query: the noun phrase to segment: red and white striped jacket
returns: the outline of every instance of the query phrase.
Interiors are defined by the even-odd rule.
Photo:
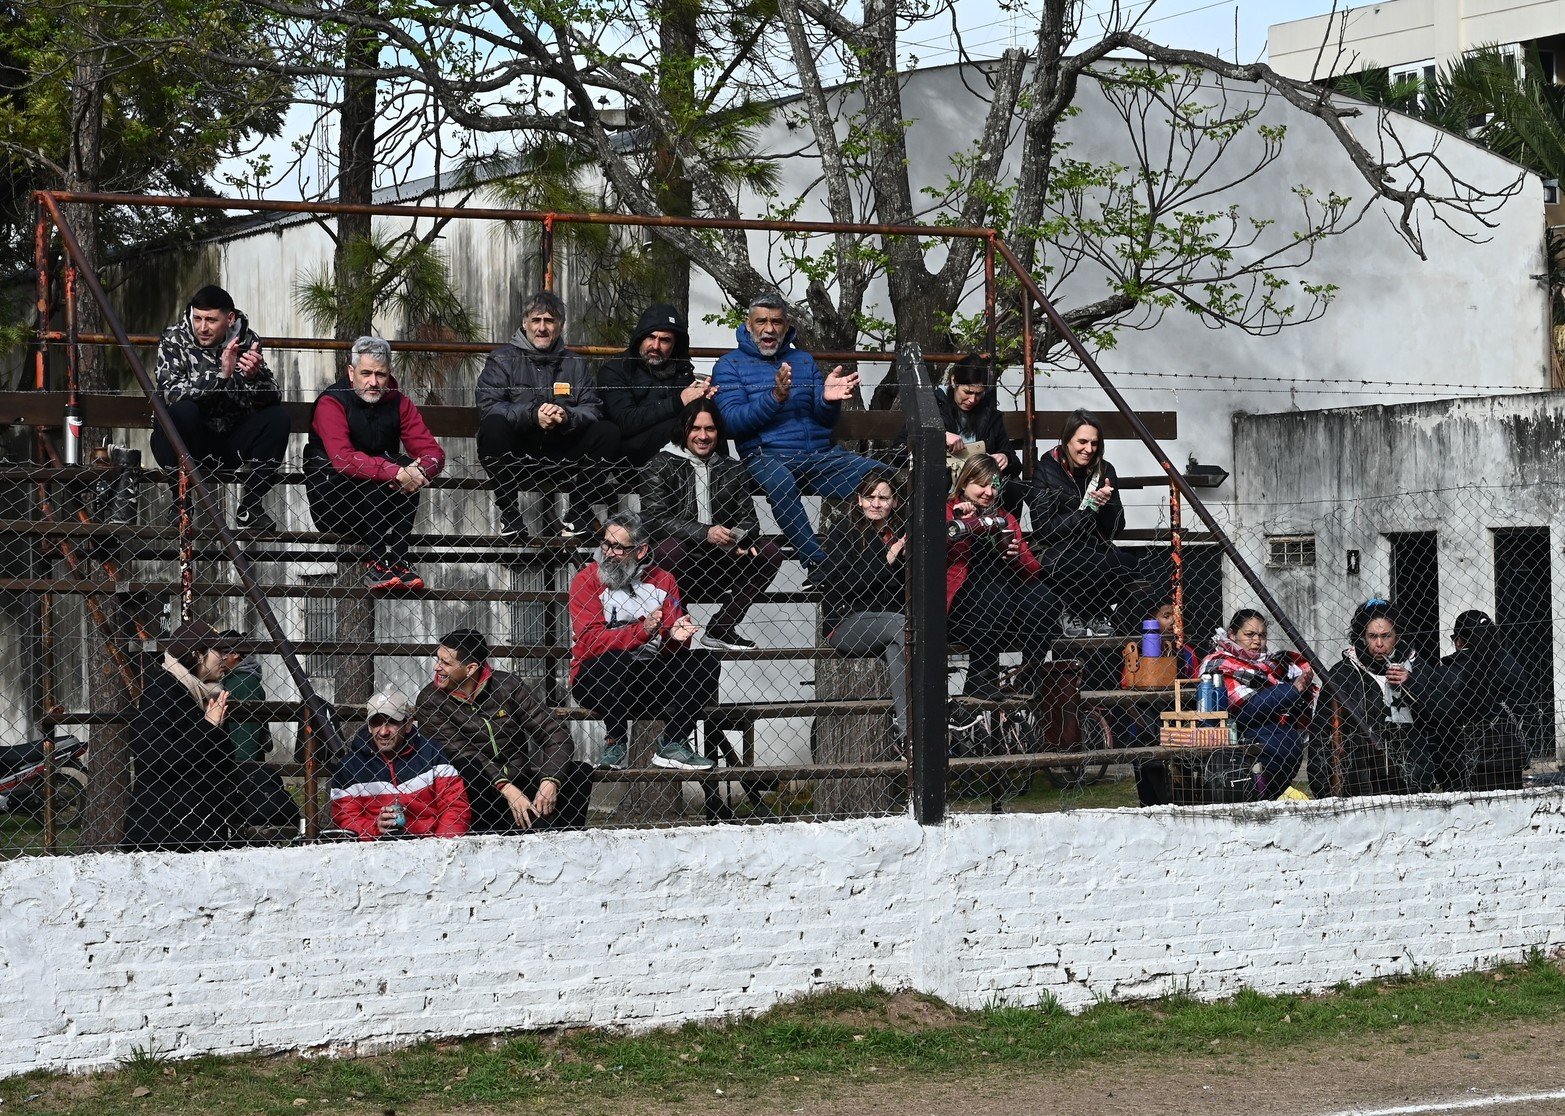
[[[359,730],[331,784],[331,806],[334,825],[354,832],[366,841],[381,838],[377,817],[384,806],[401,803],[406,815],[405,834],[416,836],[462,836],[469,831],[471,812],[465,786],[439,743],[414,731],[406,740],[400,753],[388,761],[376,750],[367,727]]]

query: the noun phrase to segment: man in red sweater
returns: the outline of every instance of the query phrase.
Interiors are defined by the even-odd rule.
[[[312,516],[318,530],[347,536],[364,546],[364,586],[370,590],[423,589],[426,583],[408,561],[408,543],[417,509],[418,494],[445,466],[445,453],[429,431],[416,405],[398,390],[391,369],[391,348],[383,338],[359,337],[353,344],[345,377],[323,391],[315,403],[304,458],[306,489]]]
[[[617,769],[628,767],[628,728],[631,720],[660,720],[666,725],[650,761],[656,766],[685,770],[709,770],[716,762],[692,749],[690,743],[699,713],[717,697],[721,661],[713,652],[691,646],[699,629],[685,612],[675,580],[668,571],[648,565],[649,539],[641,516],[627,513],[609,516],[595,559],[572,579],[568,598],[573,638],[570,675],[572,695],[579,704],[597,712],[605,723],[606,743],[598,766]]]
[[[352,740],[347,754],[332,781],[331,806],[334,825],[367,840],[405,836],[462,836],[470,829],[470,808],[464,783],[438,743],[416,731],[412,703],[400,692],[389,687],[371,696],[366,708],[366,724]]]

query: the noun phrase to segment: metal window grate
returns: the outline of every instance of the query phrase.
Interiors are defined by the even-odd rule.
[[[1288,535],[1286,536],[1268,536],[1267,563],[1268,568],[1298,568],[1313,567],[1316,563],[1316,541],[1314,535]]]

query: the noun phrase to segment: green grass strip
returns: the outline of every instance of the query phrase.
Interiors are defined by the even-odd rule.
[[[1281,1049],[1400,1029],[1425,1031],[1557,1016],[1565,1009],[1565,976],[1558,965],[1536,952],[1523,963],[1446,979],[1420,975],[1339,988],[1327,994],[1266,996],[1248,990],[1215,1004],[1180,995],[1134,1004],[1103,1003],[1075,1016],[1050,1003],[1033,1006],[998,1004],[973,1012],[957,1011],[930,997],[874,989],[815,995],[754,1018],[633,1035],[594,1031],[518,1035],[435,1042],[382,1056],[346,1059],[246,1056],[173,1061],[155,1051],[140,1051],[116,1070],[81,1078],[39,1073],[0,1082],[0,1113],[118,1116],[123,1113],[232,1113],[367,1112],[416,1105],[420,1113],[464,1110],[475,1105],[579,1111],[631,1095],[645,1102],[679,1102],[687,1091],[753,1093],[772,1088],[829,1090],[833,1083],[873,1075],[940,1075],[1015,1067],[1066,1069],[1097,1060]]]

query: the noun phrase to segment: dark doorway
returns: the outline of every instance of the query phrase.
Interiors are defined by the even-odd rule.
[[[1421,659],[1437,660],[1440,653],[1440,633],[1437,536],[1433,531],[1388,534],[1391,545],[1391,597],[1400,618],[1401,644],[1413,646]]]
[[[1184,625],[1186,642],[1194,648],[1199,658],[1210,651],[1214,629],[1225,626],[1222,572],[1223,553],[1217,545],[1187,542],[1183,548],[1184,606]],[[1170,550],[1165,547],[1148,547],[1141,551],[1138,573],[1148,586],[1139,608],[1152,606],[1171,595],[1172,564]]]
[[[1554,754],[1554,702],[1553,651],[1550,528],[1544,527],[1494,529],[1495,601],[1495,620],[1524,677],[1525,708],[1522,712],[1533,756]]]

